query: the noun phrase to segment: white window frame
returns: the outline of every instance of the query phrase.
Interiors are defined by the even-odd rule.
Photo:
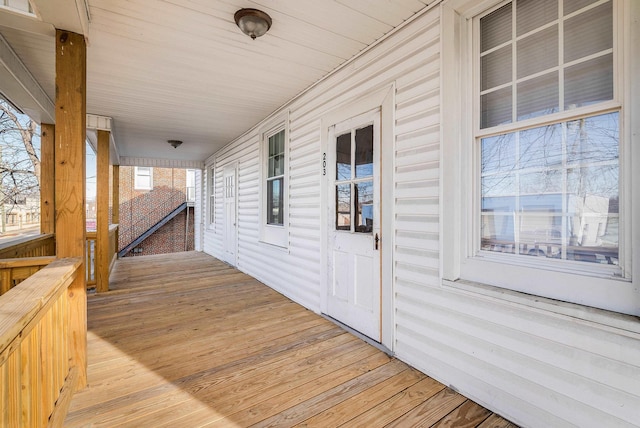
[[[483,294],[490,289],[497,295],[506,293],[486,286],[495,286],[532,295],[634,315],[640,315],[640,281],[631,274],[640,271],[639,257],[632,254],[640,242],[640,215],[632,215],[632,211],[639,212],[638,198],[640,194],[639,188],[632,189],[630,183],[639,182],[640,151],[631,152],[631,147],[638,147],[640,120],[632,120],[632,111],[638,112],[640,107],[638,99],[639,85],[630,78],[640,70],[640,61],[632,55],[631,44],[632,34],[640,34],[640,29],[632,27],[633,18],[637,19],[640,14],[640,7],[627,0],[614,0],[614,101],[599,104],[598,108],[602,113],[621,108],[620,121],[623,125],[620,134],[620,219],[621,229],[619,243],[621,269],[610,269],[579,262],[547,263],[554,260],[524,260],[511,261],[499,255],[479,254],[479,229],[478,184],[480,176],[476,151],[479,122],[477,107],[479,83],[474,63],[476,56],[473,18],[484,12],[507,3],[503,1],[488,0],[481,2],[466,0],[453,0],[442,3],[442,35],[441,40],[442,72],[442,172],[441,239],[443,285],[471,288]],[[590,112],[590,108],[581,108],[550,115],[549,120],[554,122]],[[539,119],[534,119],[493,128],[491,133],[499,133],[530,125]]]
[[[289,113],[288,110],[273,117],[260,127],[259,133],[260,155],[260,207],[259,211],[260,239],[261,242],[283,248],[288,248],[289,242],[288,230],[289,226]],[[267,224],[267,189],[269,149],[269,139],[268,138],[284,130],[284,170],[282,195],[283,201],[283,225]]]
[[[134,190],[153,190],[153,167],[140,167],[136,166],[134,169]],[[142,174],[140,169],[144,170],[148,170],[150,174]],[[148,184],[141,181],[144,176],[144,178],[148,177]]]

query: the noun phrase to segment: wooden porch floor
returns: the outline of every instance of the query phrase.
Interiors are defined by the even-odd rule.
[[[392,358],[316,314],[307,310],[246,275],[203,253],[190,252],[166,255],[119,259],[111,278],[112,292],[88,297],[89,387],[75,395],[65,423],[66,427],[243,427],[247,426],[388,427],[515,427],[510,423],[396,359]]]

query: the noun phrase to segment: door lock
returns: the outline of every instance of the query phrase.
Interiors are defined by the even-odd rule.
[[[380,239],[378,233],[376,233],[374,239],[374,246],[375,250],[378,250],[378,246]]]

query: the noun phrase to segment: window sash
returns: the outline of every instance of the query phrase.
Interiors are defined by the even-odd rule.
[[[518,15],[518,0],[499,5],[474,19],[474,78],[475,92],[474,149],[476,161],[476,174],[473,245],[473,254],[500,258],[502,255],[488,250],[483,239],[483,229],[494,220],[493,225],[505,225],[509,221],[497,221],[503,214],[483,211],[483,199],[482,181],[490,177],[482,173],[482,141],[491,137],[559,124],[617,111],[621,119],[621,106],[617,98],[615,41],[616,5],[614,0],[602,0],[580,9],[563,11],[563,0],[557,2],[558,10],[547,14],[539,6],[533,20],[539,19],[538,25],[523,26]],[[611,88],[603,91],[596,88],[594,99],[575,105],[565,105],[568,99],[580,99],[580,94],[588,85],[589,79],[583,81],[566,79],[574,71],[604,61],[610,64],[595,70],[605,70],[605,80],[610,79]],[[601,16],[603,11],[610,14],[603,18],[611,20],[611,40],[606,39],[595,47],[580,45],[581,39],[568,31],[566,27],[587,27],[579,20],[585,16],[604,22]],[[554,80],[549,87],[557,102],[547,111],[535,111],[529,115],[519,115],[519,89],[533,83],[530,97],[536,97],[545,78],[549,81],[550,75]],[[509,120],[483,122],[483,101],[492,95],[496,106],[502,93],[505,106],[502,115]],[[562,245],[557,254],[563,261],[567,259],[567,187],[563,187],[563,210],[553,223],[560,223]],[[511,15],[500,25],[493,25],[498,31],[501,27],[505,35],[491,34],[482,28],[481,21],[493,14]],[[518,67],[518,47],[536,54],[527,67]],[[514,211],[511,228],[518,239],[518,225],[525,221],[523,216]],[[556,45],[540,47],[541,40],[548,39],[550,34]],[[520,243],[516,238],[512,253],[521,254]],[[580,47],[583,53],[573,54],[578,48],[565,51],[567,45]],[[482,74],[488,70],[498,73],[495,79]],[[493,36],[488,42],[483,39],[483,31]],[[545,58],[545,49],[552,53],[553,59]],[[566,180],[567,165],[563,163],[564,172],[562,176]],[[554,168],[539,168],[540,171],[551,172]],[[494,63],[487,65],[488,60],[492,55]],[[618,236],[618,244],[623,233],[620,229]],[[504,67],[508,69],[499,76]],[[520,173],[514,175],[516,181]],[[530,11],[526,18],[532,16]],[[616,159],[618,171],[620,166]]]

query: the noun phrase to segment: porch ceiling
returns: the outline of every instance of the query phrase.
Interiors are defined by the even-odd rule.
[[[266,117],[276,109],[426,6],[428,0],[88,0],[90,20],[88,32],[87,113],[113,117],[115,124],[116,142],[120,156],[201,161]],[[0,16],[0,32],[53,101],[55,94],[55,43],[52,31],[27,29],[24,21]],[[253,40],[241,33],[234,23],[233,13],[243,7],[259,8],[273,18],[273,27],[264,37]],[[184,144],[175,150],[166,143],[170,139],[182,140]],[[47,8],[57,11],[50,0],[46,0]],[[52,0],[67,6],[72,0]]]

